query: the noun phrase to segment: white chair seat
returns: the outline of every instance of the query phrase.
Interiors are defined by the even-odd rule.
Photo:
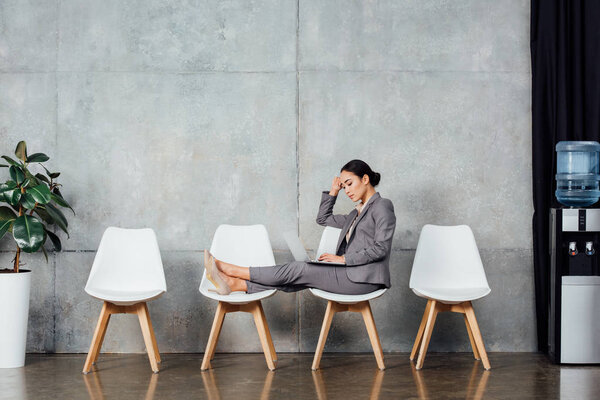
[[[126,290],[116,290],[86,287],[85,291],[91,296],[104,301],[107,301],[116,305],[132,305],[141,302],[149,301],[159,297],[166,291],[161,289],[137,291]]]
[[[204,272],[199,290],[202,295],[215,300],[233,304],[245,304],[270,297],[276,293],[275,289],[258,292],[259,293],[248,294],[244,292],[233,292],[228,295],[221,295],[214,291],[216,287],[206,277],[206,273]]]
[[[384,294],[387,290],[387,288],[383,288],[370,293],[365,294],[361,295],[348,295],[333,293],[318,289],[312,288],[309,289],[311,293],[318,297],[331,301],[344,304],[353,304],[364,301],[368,301],[379,297]]]
[[[455,304],[467,301],[471,301],[482,298],[491,292],[490,287],[477,287],[475,288],[412,288],[413,292],[418,296],[448,304]]]

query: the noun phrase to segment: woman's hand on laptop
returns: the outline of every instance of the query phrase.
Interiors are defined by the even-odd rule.
[[[318,260],[321,261],[339,263],[345,264],[345,258],[343,255],[339,256],[327,253],[322,253]]]

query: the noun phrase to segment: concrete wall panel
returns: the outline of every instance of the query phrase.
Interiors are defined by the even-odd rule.
[[[491,351],[536,351],[532,260],[531,215],[529,1],[316,1],[312,0],[90,1],[3,2],[0,6],[0,154],[11,154],[18,140],[27,140],[30,150],[48,152],[50,168],[62,172],[63,192],[78,214],[68,214],[71,238],[62,234],[64,253],[51,253],[48,265],[40,253],[23,259],[34,269],[28,343],[31,352],[87,352],[101,304],[83,291],[101,235],[107,226],[152,227],[158,233],[169,293],[149,305],[162,352],[201,352],[206,344],[216,304],[199,294],[203,249],[209,247],[215,228],[220,224],[266,224],[278,264],[292,260],[281,233],[296,228],[309,249],[317,246],[322,228],[314,224],[320,197],[342,165],[352,158],[363,158],[384,176],[378,190],[394,202],[398,219],[392,261],[392,289],[372,305],[385,351],[409,351],[426,302],[409,291],[408,281],[420,230],[424,224],[470,224],[475,234],[493,293],[474,304],[486,344]],[[314,351],[326,303],[303,292],[277,294],[263,303],[277,351]],[[326,351],[371,351],[361,319],[355,315],[336,316]],[[217,351],[261,351],[250,315],[228,315]],[[111,352],[140,352],[145,350],[136,318],[117,315],[111,322],[104,349]],[[455,315],[440,316],[431,344],[432,351],[468,351],[469,346],[461,319]],[[0,265],[10,266],[13,244],[7,236],[0,241]],[[354,205],[342,193],[335,208],[337,213],[349,212]]]

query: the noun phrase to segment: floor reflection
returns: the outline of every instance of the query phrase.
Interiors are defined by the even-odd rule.
[[[82,374],[83,379],[89,396],[90,400],[101,400],[105,398],[103,385],[101,379],[102,373],[98,372],[94,372],[89,374]],[[148,385],[144,399],[146,400],[150,400],[154,399],[158,380],[159,374],[152,373],[149,380]]]
[[[560,371],[560,399],[571,399],[575,398],[582,399],[589,399],[598,398],[600,384],[598,382],[598,368],[594,366],[587,367],[575,366],[562,367]]]
[[[474,360],[469,380],[467,387],[465,399],[482,400],[488,381],[491,372],[487,370],[482,369],[480,362]],[[431,399],[427,386],[426,379],[427,370],[417,370],[415,364],[411,363],[412,376],[416,386],[419,399]],[[440,387],[439,376],[433,384],[438,391]],[[451,383],[454,386],[461,383],[456,381]]]
[[[221,395],[217,378],[216,374],[213,369],[209,369],[211,370],[203,371],[201,374],[204,386],[209,400],[221,400]],[[259,398],[262,400],[268,400],[270,395],[273,379],[275,375],[275,371],[267,371],[266,374],[261,394]]]
[[[324,400],[328,399],[326,385],[324,376],[322,370],[312,371],[313,381],[318,400]],[[378,369],[376,369],[373,377],[369,399],[371,400],[375,400],[379,399],[384,375],[385,372]],[[354,398],[354,393],[348,393],[348,398]],[[340,385],[337,381],[335,385]],[[336,394],[336,398],[340,397]]]
[[[6,369],[0,369],[0,399],[28,399],[26,392],[25,368],[10,368]]]

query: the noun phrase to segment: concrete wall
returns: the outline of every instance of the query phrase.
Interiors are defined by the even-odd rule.
[[[70,239],[64,239],[64,252],[51,255],[47,265],[40,254],[23,258],[34,272],[28,340],[29,352],[87,352],[101,304],[82,291],[101,236],[106,226],[151,227],[158,233],[169,292],[149,306],[162,352],[203,352],[216,304],[197,292],[202,272],[201,255],[219,224],[266,224],[278,263],[292,260],[280,232],[296,226],[306,244],[316,247],[321,230],[314,222],[320,197],[342,165],[351,158],[362,158],[383,175],[379,193],[395,202],[397,222],[392,261],[393,289],[372,304],[384,351],[409,351],[426,303],[408,290],[408,280],[420,229],[425,224],[470,224],[476,236],[493,293],[474,304],[489,351],[532,351],[536,350],[531,225],[529,1],[270,0],[190,1],[25,1],[11,0],[0,2],[0,153],[11,154],[18,140],[27,139],[31,152],[44,151],[52,157],[47,166],[62,173],[63,192],[78,213],[70,217]],[[326,303],[305,292],[294,294],[280,293],[263,302],[278,352],[314,351]],[[338,315],[335,320],[325,351],[370,351],[370,346],[359,315]],[[250,315],[234,315],[226,319],[218,351],[261,351]],[[114,316],[104,346],[107,351],[136,352],[144,349],[136,319],[130,316]],[[456,315],[441,315],[430,346],[431,351],[465,351],[470,348],[462,319]],[[0,266],[10,265],[12,241],[5,237],[1,242]],[[335,212],[350,212],[353,204],[341,194]]]

